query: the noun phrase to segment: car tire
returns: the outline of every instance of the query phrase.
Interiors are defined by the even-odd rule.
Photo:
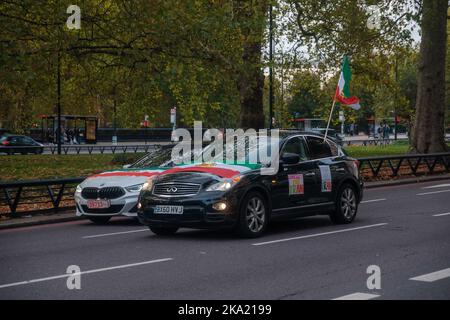
[[[43,149],[38,149],[34,152],[36,155],[41,154],[43,153]]]
[[[266,199],[258,192],[249,192],[242,201],[239,214],[239,220],[236,227],[236,231],[239,236],[247,238],[255,238],[261,236],[264,232],[267,226],[269,218],[269,208]]]
[[[352,222],[355,218],[357,213],[358,207],[358,202],[356,190],[354,186],[350,184],[346,183],[339,189],[336,201],[336,207],[334,211],[330,214],[330,218],[334,224],[348,224]]]
[[[175,234],[177,232],[179,228],[177,227],[149,227],[150,230],[154,233],[159,236],[167,236]]]
[[[100,225],[102,225],[108,223],[111,218],[112,217],[106,216],[88,216],[88,219],[94,223]]]

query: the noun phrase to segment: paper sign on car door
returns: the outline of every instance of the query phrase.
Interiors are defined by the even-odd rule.
[[[291,175],[288,175],[289,185],[289,195],[299,195],[304,194],[304,183],[303,174],[295,174]]]
[[[331,192],[332,190],[332,181],[330,167],[326,165],[319,165],[321,176],[321,191],[324,192]]]

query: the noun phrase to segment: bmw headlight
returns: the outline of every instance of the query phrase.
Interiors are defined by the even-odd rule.
[[[126,187],[125,188],[128,192],[135,193],[140,192],[143,187],[144,184],[136,184],[138,185],[134,185]]]
[[[220,181],[209,186],[206,190],[207,191],[226,191],[230,189],[240,181],[241,177],[242,176],[237,176],[230,179],[223,179]]]

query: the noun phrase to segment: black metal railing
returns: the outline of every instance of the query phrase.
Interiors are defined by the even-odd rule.
[[[146,145],[63,145],[61,149],[63,154],[105,154],[128,153],[146,153],[156,148],[161,145],[153,143]],[[57,145],[52,146],[26,146],[28,147],[20,146],[6,146],[0,148],[0,153],[11,154],[31,153],[31,154],[35,153],[40,154],[40,153],[53,154],[57,153]]]
[[[357,159],[360,161],[359,168],[362,175],[367,179],[380,177],[382,171],[386,177],[396,177],[399,175],[412,175],[441,173],[446,172],[450,172],[450,153],[437,153],[433,154],[422,154],[400,155],[377,157],[369,157]]]
[[[0,183],[0,210],[0,214],[12,217],[17,217],[26,214],[42,212],[58,212],[62,202],[68,202],[72,204],[64,207],[74,207],[73,198],[76,186],[86,178],[70,178],[68,179],[34,180],[15,182],[4,182]]]
[[[14,182],[4,182],[0,183],[0,214],[12,217],[17,217],[26,214],[31,214],[39,212],[56,212],[62,207],[74,207],[73,198],[76,186],[84,180],[84,176],[79,178],[24,181]],[[390,178],[405,175],[421,175],[450,172],[450,153],[445,153],[373,157],[359,158],[359,169],[362,176],[367,180],[379,178],[382,174],[385,178]]]

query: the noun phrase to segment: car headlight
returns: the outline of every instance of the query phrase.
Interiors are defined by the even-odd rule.
[[[155,177],[156,176],[152,176],[151,178],[150,176],[142,186],[141,191],[151,191],[153,187],[153,181]]]
[[[135,193],[140,192],[144,184],[136,184],[138,185],[134,185],[126,187],[125,188],[128,192]]]
[[[235,185],[241,180],[241,176],[236,176],[230,179],[223,179],[220,181],[209,186],[206,190],[207,191],[226,191],[230,189]]]
[[[82,187],[79,185],[77,185],[75,192],[76,193],[81,193],[82,191]]]

